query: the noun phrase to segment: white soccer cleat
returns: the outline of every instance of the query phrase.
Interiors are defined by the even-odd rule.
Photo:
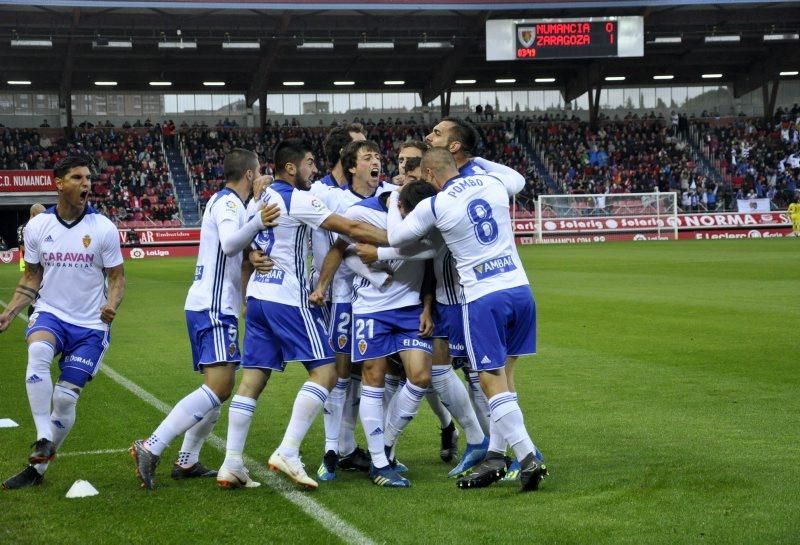
[[[282,472],[297,484],[305,487],[310,490],[318,489],[318,483],[309,477],[304,469],[304,465],[299,457],[287,457],[276,451],[270,457],[267,464],[271,470],[277,472]]]
[[[229,489],[236,488],[253,488],[261,486],[261,483],[254,481],[250,478],[248,470],[243,466],[239,469],[232,469],[223,465],[219,470],[216,477],[217,483],[220,487]]]

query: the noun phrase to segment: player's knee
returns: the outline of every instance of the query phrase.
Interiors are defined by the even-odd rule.
[[[53,412],[56,414],[64,414],[71,411],[76,404],[82,388],[68,382],[59,381],[54,389],[52,398],[53,408]]]
[[[26,380],[31,378],[34,375],[40,375],[45,373],[49,375],[51,363],[55,355],[55,349],[49,342],[41,341],[32,342],[28,347],[28,363],[26,376]]]
[[[246,369],[243,374],[241,382],[236,394],[254,399],[257,399],[265,387],[271,375],[271,371],[266,369]]]
[[[431,370],[429,366],[425,366],[409,370],[407,373],[407,378],[411,383],[420,388],[428,388],[431,383]]]

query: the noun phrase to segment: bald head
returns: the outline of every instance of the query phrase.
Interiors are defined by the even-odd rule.
[[[36,203],[31,206],[30,211],[30,216],[31,220],[33,218],[37,215],[45,211],[46,210],[45,206],[40,203]]]
[[[421,165],[422,171],[428,182],[440,188],[449,180],[459,175],[455,160],[453,156],[447,148],[430,148],[423,156]]]

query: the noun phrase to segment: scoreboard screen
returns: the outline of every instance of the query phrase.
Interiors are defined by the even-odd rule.
[[[643,19],[639,17],[600,17],[598,18],[583,18],[535,20],[491,20],[486,22],[487,60],[516,60],[599,58],[643,56]]]

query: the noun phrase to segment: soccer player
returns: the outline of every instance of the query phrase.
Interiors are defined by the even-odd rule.
[[[24,229],[27,224],[27,222],[17,227],[17,240],[19,252],[19,268],[22,273],[25,269],[24,252]],[[45,206],[40,203],[36,203],[31,206],[29,213],[29,221],[37,215],[46,210]]]
[[[428,147],[426,143],[415,140],[404,142],[400,145],[398,156],[398,168],[399,174],[393,178],[392,183],[396,185],[401,186],[410,181],[413,181],[420,178],[414,176],[415,167],[418,166],[424,152]],[[412,160],[409,165],[408,160]]]
[[[421,289],[425,272],[425,263],[419,260],[433,257],[434,252],[430,246],[420,245],[391,263],[392,281],[387,287],[376,287],[365,277],[355,277],[353,284],[351,359],[362,364],[362,392],[360,413],[371,457],[370,479],[379,486],[401,488],[410,486],[410,481],[399,475],[392,451],[397,439],[407,425],[416,415],[431,379],[430,342],[427,338],[433,330],[432,313],[432,296],[421,301]],[[386,227],[388,193],[358,202],[346,211],[346,217],[371,224],[381,229]],[[341,262],[349,243],[345,238],[339,238],[324,263],[319,282],[311,296],[311,301],[321,305],[328,283]],[[390,403],[388,412],[384,407],[385,383],[388,367],[387,357],[398,353],[408,379]]]
[[[209,200],[203,215],[200,245],[193,283],[189,290],[184,307],[192,352],[194,370],[203,374],[203,385],[180,400],[147,440],[136,440],[129,450],[136,463],[136,473],[143,487],[153,489],[155,471],[163,452],[174,438],[186,432],[185,438],[172,472],[172,478],[213,477],[216,473],[199,463],[199,452],[219,416],[221,404],[230,396],[235,380],[235,371],[241,359],[238,344],[238,315],[241,304],[241,277],[243,252],[259,230],[272,224],[280,213],[276,205],[263,207],[247,221],[245,202],[259,176],[258,156],[252,151],[236,148],[225,155],[223,166],[226,185]],[[235,476],[244,484],[259,486],[243,471]]]
[[[282,372],[289,361],[301,361],[308,371],[310,379],[303,384],[296,397],[290,421],[281,444],[269,458],[268,465],[272,470],[282,472],[298,484],[310,489],[316,488],[319,484],[307,475],[299,455],[299,447],[309,428],[322,408],[337,379],[333,354],[326,342],[326,323],[322,309],[309,306],[310,279],[306,269],[307,264],[310,229],[321,228],[375,244],[386,240],[385,232],[332,213],[320,200],[309,193],[311,181],[317,171],[310,144],[300,139],[288,139],[279,143],[275,151],[275,180],[260,198],[261,202],[278,204],[281,214],[277,226],[260,231],[253,242],[272,260],[273,269],[267,274],[256,272],[250,277],[247,287],[246,331],[242,364],[244,371],[238,390],[231,402],[225,459],[216,478],[221,487],[234,488],[246,483],[238,476],[246,473],[242,458],[244,446],[257,401],[273,371]]]
[[[537,489],[547,470],[525,427],[522,413],[515,396],[512,364],[519,356],[536,353],[536,322],[535,305],[528,280],[515,246],[509,211],[508,191],[503,182],[490,175],[460,175],[453,157],[446,149],[432,149],[424,156],[422,165],[424,177],[442,191],[434,197],[422,201],[399,224],[400,210],[390,205],[389,240],[391,245],[400,246],[417,241],[435,227],[440,231],[455,260],[463,290],[462,315],[466,348],[471,366],[480,373],[480,383],[491,408],[490,436],[503,438],[512,448],[521,464],[520,478],[523,491]],[[504,444],[494,441],[485,460],[457,483],[459,487],[467,488],[488,486],[505,475]]]
[[[355,264],[349,259],[350,265],[344,264],[337,270],[329,291],[331,317],[328,332],[328,341],[335,354],[338,379],[325,404],[323,413],[326,442],[323,459],[317,471],[319,479],[325,481],[335,479],[337,466],[346,470],[369,471],[369,455],[355,443],[354,428],[358,405],[361,378],[359,366],[352,366],[350,357],[353,285],[354,268],[364,274],[366,267],[354,256]],[[355,203],[372,196],[379,190],[386,191],[396,186],[380,182],[381,166],[380,148],[376,142],[365,140],[353,140],[341,150],[340,162],[345,176],[346,186],[332,188],[323,181],[312,183],[311,193],[318,197],[331,211],[342,214]],[[312,244],[314,272],[311,284],[316,286],[318,273],[336,237],[335,233],[319,228],[312,233]]]
[[[341,155],[344,148],[348,143],[355,141],[361,141],[366,140],[363,124],[357,123],[351,123],[353,124],[339,126],[332,128],[329,132],[323,144],[323,148],[327,165],[330,170],[328,174],[321,179],[320,182],[331,187],[336,187],[345,188],[348,183],[347,177],[341,161]]]
[[[794,237],[800,237],[800,197],[797,197],[794,203],[791,203],[788,207],[788,213],[790,217],[792,224],[792,229]]]
[[[26,388],[37,435],[26,469],[2,483],[4,489],[16,489],[41,484],[46,469],[75,423],[77,402],[82,390],[98,371],[110,340],[110,328],[126,289],[118,231],[113,224],[88,204],[91,185],[91,164],[89,158],[68,155],[54,166],[54,176],[58,194],[57,204],[29,221],[24,232],[26,268],[9,305],[0,317],[0,332],[5,331],[15,316],[29,303],[35,301],[35,312],[30,316],[26,333],[28,348],[28,364],[26,372]],[[59,355],[60,374],[56,384],[52,384],[50,367],[55,356]]]
[[[435,262],[435,268],[437,284],[442,289],[437,289],[437,315],[440,326],[437,335],[445,330],[449,338],[449,344],[454,367],[461,367],[469,384],[469,394],[484,433],[489,433],[489,417],[490,409],[486,398],[480,386],[478,374],[474,369],[470,369],[463,348],[463,328],[459,317],[461,310],[459,304],[461,288],[454,260],[446,246],[442,246]],[[426,142],[430,148],[442,148],[450,152],[461,175],[482,174],[489,172],[500,179],[506,187],[509,198],[519,192],[525,185],[524,177],[509,167],[475,156],[479,141],[479,136],[473,125],[459,118],[447,117],[441,120],[426,137]],[[514,480],[519,477],[519,460],[510,460],[505,479]],[[444,341],[434,339],[434,352],[435,364],[443,362],[438,356],[444,354]],[[447,437],[443,429],[441,453],[446,453],[445,449]],[[462,462],[467,458],[468,447]]]

